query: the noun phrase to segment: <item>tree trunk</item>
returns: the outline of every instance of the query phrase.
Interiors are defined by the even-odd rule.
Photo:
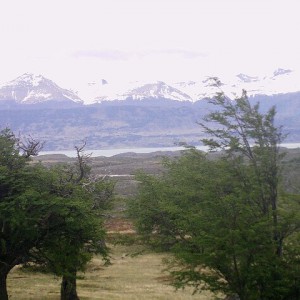
[[[1,271],[0,276],[0,300],[8,300],[7,286],[6,281],[7,281],[7,277],[8,273],[7,272],[3,272],[3,274]]]
[[[76,283],[76,271],[72,271],[72,274],[68,275],[67,277],[65,274],[62,278],[61,289],[61,300],[79,300],[79,298],[77,294]]]

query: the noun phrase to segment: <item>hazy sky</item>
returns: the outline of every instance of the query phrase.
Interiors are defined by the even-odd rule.
[[[126,80],[194,80],[203,75],[216,75],[220,76],[236,74],[241,72],[253,75],[273,72],[277,67],[300,70],[300,43],[299,38],[300,20],[299,16],[300,0],[121,0],[2,0],[0,6],[0,82],[8,81],[26,72],[42,74],[67,88],[76,87],[77,82],[86,82],[100,78]]]

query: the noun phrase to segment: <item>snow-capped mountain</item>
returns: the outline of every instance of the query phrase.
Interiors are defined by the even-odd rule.
[[[300,74],[296,71],[281,69],[279,68],[271,74],[267,76],[259,77],[245,77],[237,76],[237,81],[228,86],[229,88],[238,89],[242,89],[246,90],[249,96],[262,95],[266,95],[271,96],[271,95],[291,93],[300,91]]]
[[[282,69],[277,69],[271,74],[262,77],[249,75],[240,73],[232,78],[228,78],[225,80],[220,79],[222,83],[221,89],[228,97],[233,98],[241,94],[241,90],[246,90],[249,96],[264,95],[272,96],[273,95],[291,93],[300,91],[300,74],[295,71]],[[205,79],[207,80],[197,81],[180,82],[175,84],[176,87],[190,96],[195,101],[205,98],[213,97],[217,91],[217,89],[211,85],[209,78]]]
[[[181,101],[192,101],[192,98],[187,94],[161,81],[158,81],[154,83],[147,83],[133,89],[123,94],[121,99],[119,100],[130,99],[134,100],[153,99],[165,99]]]
[[[174,86],[182,91],[188,95],[189,95],[193,102],[204,99],[214,97],[218,91],[216,87],[212,85],[213,81],[209,78],[205,78],[203,79],[198,81],[178,82],[174,83]]]
[[[191,97],[175,87],[167,84],[161,81],[151,82],[142,82],[138,81],[126,83],[127,82],[117,82],[111,83],[103,79],[100,80],[91,82],[81,90],[82,97],[85,99],[87,104],[96,103],[100,103],[104,101],[125,100],[163,99],[182,101],[190,101],[194,100]]]
[[[165,82],[161,81],[151,82],[131,82],[127,83],[123,81],[120,83],[107,81],[103,79],[90,83],[81,89],[80,94],[87,104],[98,103],[105,101],[124,100],[163,99],[182,101],[189,101],[193,102],[207,98],[213,97],[219,90],[215,87],[211,85],[211,81],[208,76],[203,76],[194,81],[174,82]],[[249,96],[262,95],[274,95],[300,91],[300,77],[298,73],[291,70],[279,68],[269,75],[263,76],[254,76],[242,73],[238,74],[232,78],[223,79],[219,78],[222,82],[222,91],[231,98],[235,98],[236,96],[240,95],[242,90],[246,90]]]
[[[119,82],[108,81],[104,79],[97,80],[74,87],[78,92],[61,88],[54,82],[40,75],[26,73],[16,79],[0,86],[0,103],[7,102],[21,104],[61,103],[68,104],[92,104],[116,100],[123,101],[129,100],[133,101],[148,100],[166,100],[195,102],[204,99],[214,97],[219,90],[211,84],[212,82],[208,76],[199,76],[198,80],[177,82],[168,82],[164,81],[146,82],[137,81],[131,82],[126,82],[126,80]],[[222,83],[221,89],[228,97],[233,98],[241,94],[241,90],[246,90],[249,96],[286,94],[300,91],[300,74],[295,71],[279,68],[269,75],[259,76],[250,75],[241,73],[231,78],[219,78]]]
[[[7,83],[0,86],[0,101],[12,101],[18,104],[36,104],[54,102],[65,103],[67,102],[80,104],[84,102],[71,90],[64,89],[60,87],[52,81],[40,75],[35,75],[30,73],[26,73]]]
[[[133,100],[137,101],[146,99],[151,100],[159,99],[194,102],[201,99],[213,97],[217,91],[216,87],[211,86],[211,81],[206,78],[198,82],[192,81],[185,82],[167,83],[162,81],[148,82],[144,82],[138,81],[126,83],[127,82],[109,82],[104,85],[102,84],[102,80],[89,83],[84,87],[83,87],[79,93],[86,103],[90,104],[95,103],[100,103],[104,101],[125,100]]]
[[[99,103],[103,101],[118,100],[122,98],[123,100],[122,94],[126,92],[132,85],[132,83],[120,82],[122,83],[112,83],[103,78],[99,80],[95,80],[87,84],[83,84],[77,87],[81,96],[84,100],[86,104],[90,104]]]

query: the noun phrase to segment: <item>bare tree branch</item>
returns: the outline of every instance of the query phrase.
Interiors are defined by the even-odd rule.
[[[21,151],[23,156],[26,158],[28,158],[32,156],[37,156],[43,147],[45,143],[37,140],[30,136],[27,137],[22,139],[19,139],[18,143],[17,147],[18,146],[19,151]]]
[[[77,156],[77,161],[79,169],[79,175],[77,179],[75,180],[77,184],[78,183],[85,177],[88,170],[87,162],[91,155],[91,152],[90,154],[86,154],[84,153],[84,149],[86,145],[86,141],[84,141],[82,146],[75,146],[75,148]]]

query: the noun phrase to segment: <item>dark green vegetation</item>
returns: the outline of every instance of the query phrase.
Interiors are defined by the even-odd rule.
[[[112,196],[113,184],[104,180],[96,178],[90,175],[87,158],[82,152],[83,148],[77,148],[77,163],[70,165],[60,165],[50,168],[37,164],[30,163],[30,157],[37,154],[42,145],[31,138],[21,142],[8,128],[0,132],[0,169],[1,173],[0,190],[0,220],[1,228],[0,241],[1,245],[0,252],[0,300],[8,299],[6,287],[7,276],[11,269],[17,265],[33,262],[44,269],[62,277],[61,294],[61,299],[77,299],[76,290],[76,272],[83,269],[94,253],[98,253],[105,257],[107,256],[107,250],[104,242],[105,232],[102,225],[102,211],[107,207]]]
[[[158,152],[148,154],[138,154],[130,153],[119,155],[112,157],[100,157],[90,158],[90,163],[93,172],[101,175],[108,174],[113,175],[112,180],[115,181],[115,189],[117,196],[122,198],[115,202],[115,210],[108,212],[108,221],[118,230],[123,230],[119,223],[120,218],[124,218],[124,211],[125,207],[123,198],[135,196],[137,192],[138,183],[134,175],[140,169],[145,173],[160,177],[167,172],[168,167],[171,163],[164,164],[165,159],[173,161],[177,159],[191,162],[184,168],[180,168],[177,175],[181,190],[185,186],[187,191],[190,187],[190,195],[200,189],[195,179],[201,175],[201,168],[197,169],[203,160],[203,154],[196,152],[192,152],[193,159],[189,160],[184,156],[180,159],[180,152],[175,153],[167,152]],[[299,166],[300,156],[300,149],[281,149],[281,152],[287,152],[283,158],[280,165],[283,167],[282,178],[280,190],[290,190],[291,193],[300,193],[295,189],[300,179],[300,170]],[[41,161],[44,165],[54,165],[58,163],[71,163],[77,161],[73,158],[69,158],[62,155],[44,155],[33,159]],[[207,156],[214,160],[221,155],[218,153],[212,153]],[[204,299],[208,298],[211,299],[204,291],[200,297]],[[124,282],[124,287],[129,285],[133,282],[128,277],[128,282]],[[123,270],[120,265],[120,272],[130,272],[125,269]],[[122,298],[121,293],[114,296],[119,299]],[[164,299],[172,299],[171,293]],[[178,294],[174,294],[174,299],[179,298]],[[131,264],[137,264],[137,261],[132,261]],[[86,281],[90,274],[86,274]],[[111,275],[114,281],[115,275]],[[160,291],[163,287],[157,287]],[[152,298],[158,300],[158,296]],[[104,272],[111,272],[109,266],[109,270]],[[198,295],[194,297],[198,300]],[[182,298],[186,299],[187,295]],[[183,176],[179,176],[182,172]],[[117,176],[119,175],[127,175],[125,176]],[[112,261],[114,265],[116,261]],[[119,278],[117,274],[115,278]],[[89,299],[93,299],[92,295]],[[180,182],[179,178],[182,178]]]
[[[300,299],[300,209],[300,197],[297,193],[297,180],[286,176],[282,178],[281,167],[285,166],[296,171],[283,155],[278,146],[283,138],[281,130],[274,125],[275,109],[271,109],[264,114],[259,113],[259,106],[250,104],[245,93],[234,102],[228,99],[221,93],[211,102],[218,109],[206,117],[205,122],[200,124],[210,138],[202,141],[213,150],[223,150],[214,159],[210,156],[191,150],[179,159],[166,162],[167,173],[159,177],[142,174],[138,177],[140,184],[138,196],[131,204],[130,211],[138,229],[147,242],[158,248],[172,252],[175,258],[170,263],[170,270],[177,287],[193,286],[196,292],[206,289],[243,300],[268,299]]]
[[[125,248],[120,255],[120,264],[114,259],[112,260],[113,266],[103,270],[95,271],[99,269],[92,264],[88,267],[96,270],[90,273],[90,268],[84,276],[84,279],[79,281],[79,295],[88,299],[94,299],[96,296],[102,299],[133,299],[135,294],[148,299],[152,298],[148,290],[144,290],[144,295],[142,290],[148,288],[147,278],[152,274],[150,265],[154,263],[153,269],[157,269],[158,265],[157,260],[160,256],[153,254],[153,260],[148,262],[149,266],[143,261],[147,258],[132,259],[124,267],[124,260],[121,255],[131,250]],[[120,223],[120,218],[124,218],[124,213],[125,205],[123,197],[131,197],[136,195],[138,183],[134,175],[139,170],[143,170],[145,173],[160,176],[167,171],[163,164],[164,157],[173,160],[180,157],[180,152],[175,153],[167,152],[157,152],[148,154],[139,154],[129,153],[112,157],[97,157],[88,159],[90,164],[92,173],[100,175],[109,174],[113,176],[111,180],[115,181],[115,191],[119,199],[115,202],[115,208],[106,213],[108,221],[111,224],[118,230],[122,230]],[[53,295],[58,295],[58,284],[54,277],[47,277],[44,275],[25,273],[17,270],[13,274],[11,278],[9,291],[13,298],[21,299],[22,292],[22,288],[26,289],[31,298],[38,299],[37,295],[39,288],[34,285],[44,286],[43,290],[45,290],[43,295],[47,295],[47,291],[53,291]],[[283,159],[284,171],[283,178],[286,187],[296,186],[300,179],[300,169],[297,162],[300,161],[300,149],[289,150],[285,149],[287,153]],[[34,157],[32,161],[41,161],[42,164],[50,168],[58,164],[65,164],[72,165],[78,161],[74,158],[69,158],[63,155],[41,155],[43,156]],[[157,287],[151,287],[153,293],[157,292],[157,296],[153,296],[153,299],[189,299],[190,292],[188,289],[182,297],[180,293],[175,293],[172,289],[165,291],[166,287],[162,286],[157,283]],[[124,276],[120,279],[121,274],[137,273],[135,265],[140,263],[140,259],[142,265],[149,271],[146,278],[141,274],[133,278],[130,276]],[[95,292],[93,288],[82,289],[83,284],[98,284],[98,292]],[[128,289],[128,293],[132,291],[132,297],[128,296],[118,289],[123,287]],[[131,284],[137,286],[133,289],[140,287],[140,292],[131,290]],[[200,299],[212,299],[205,292]],[[43,276],[45,282],[49,281],[49,285],[38,280]],[[116,286],[113,288],[106,288],[106,284]],[[158,272],[151,281],[155,280],[156,276],[161,276]],[[98,257],[96,259],[99,264],[103,264]],[[48,299],[57,299],[57,296],[53,296]],[[215,153],[208,156],[220,156]],[[198,152],[195,157],[201,156]],[[106,297],[106,293],[112,293]],[[141,269],[138,264],[137,269]],[[135,272],[130,270],[135,268]],[[114,247],[111,251],[115,252]],[[114,271],[115,266],[118,270]]]

